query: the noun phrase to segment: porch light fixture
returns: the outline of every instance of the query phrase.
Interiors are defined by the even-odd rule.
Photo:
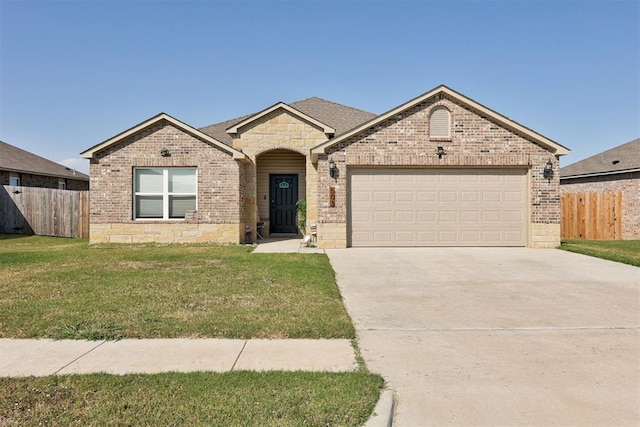
[[[438,155],[439,159],[442,159],[442,156],[445,155],[446,155],[446,153],[443,147],[438,145],[436,154]]]
[[[544,168],[543,173],[544,178],[550,181],[553,177],[554,176],[553,165],[551,161],[549,159]]]
[[[164,149],[161,149],[160,153],[162,157],[167,157],[171,156],[171,154],[167,148],[162,148]]]
[[[331,159],[330,159],[328,164],[329,168],[329,173],[331,178],[335,178],[337,174],[337,168],[335,162]]]

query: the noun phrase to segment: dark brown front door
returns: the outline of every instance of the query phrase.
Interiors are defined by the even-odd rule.
[[[297,233],[296,214],[296,204],[298,200],[298,174],[270,174],[270,233]]]

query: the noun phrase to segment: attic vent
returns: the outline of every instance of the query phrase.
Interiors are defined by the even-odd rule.
[[[437,107],[432,111],[429,122],[429,133],[430,137],[450,137],[450,114],[449,110],[443,107]]]
[[[618,160],[613,160],[612,163],[614,165],[618,164],[620,161]]]

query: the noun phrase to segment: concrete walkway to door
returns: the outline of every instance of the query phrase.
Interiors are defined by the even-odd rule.
[[[347,308],[355,323],[361,351],[369,369],[382,374],[397,394],[394,426],[452,425],[640,425],[640,268],[561,251],[513,248],[352,248],[327,251]]]

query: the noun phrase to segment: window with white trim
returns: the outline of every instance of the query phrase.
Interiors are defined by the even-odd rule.
[[[20,176],[17,174],[11,173],[9,177],[9,185],[12,186],[20,186]]]
[[[66,190],[67,188],[67,180],[64,178],[59,178],[58,181],[58,189]]]
[[[134,173],[134,219],[184,219],[187,210],[196,210],[197,188],[197,168],[135,168]]]
[[[433,138],[451,138],[450,125],[451,119],[449,110],[444,107],[435,107],[431,113],[429,123],[429,136]]]

